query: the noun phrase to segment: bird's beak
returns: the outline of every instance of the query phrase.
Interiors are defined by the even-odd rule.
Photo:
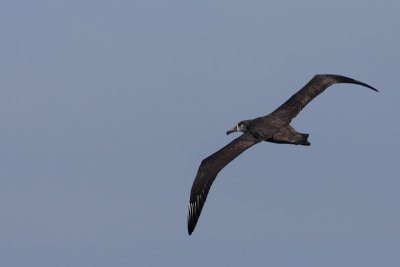
[[[226,132],[227,135],[232,134],[230,133],[237,132],[238,131],[237,126],[234,126],[234,127]]]

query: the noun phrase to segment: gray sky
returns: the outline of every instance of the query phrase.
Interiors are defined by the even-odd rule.
[[[0,124],[0,266],[7,266],[356,266],[400,266],[400,182],[398,172],[400,146],[399,107],[400,91],[398,85],[400,65],[400,1],[345,0],[325,1],[151,1],[27,1],[3,0],[0,4]],[[335,85],[310,104],[293,123],[298,131],[310,133],[310,147],[262,143],[250,149],[221,172],[213,186],[195,232],[189,238],[186,227],[186,215],[190,189],[200,161],[233,139],[224,132],[239,121],[269,113],[299,89],[316,73],[343,74],[370,84],[382,92],[377,93],[355,85]]]

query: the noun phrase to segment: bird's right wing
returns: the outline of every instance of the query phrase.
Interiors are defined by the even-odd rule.
[[[278,117],[283,121],[290,123],[291,120],[298,115],[299,112],[311,101],[317,96],[330,86],[337,83],[348,83],[357,84],[366,87],[375,91],[379,91],[367,84],[357,80],[347,77],[339,75],[327,74],[320,74],[314,76],[306,85],[275,110],[272,114]]]
[[[188,231],[189,235],[192,233],[197,223],[211,186],[217,175],[223,168],[244,151],[260,141],[253,136],[252,134],[247,132],[235,139],[227,145],[213,154],[203,160],[200,165],[195,179],[192,186],[188,211]]]

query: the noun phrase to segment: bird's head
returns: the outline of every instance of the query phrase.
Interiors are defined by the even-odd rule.
[[[243,132],[243,133],[247,131],[250,124],[251,120],[243,120],[245,121],[241,121],[235,126],[231,129],[226,132],[227,136],[228,135],[234,132],[239,132],[237,131]]]

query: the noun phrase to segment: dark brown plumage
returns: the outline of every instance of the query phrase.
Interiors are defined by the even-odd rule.
[[[362,82],[340,75],[323,74],[314,76],[306,85],[274,111],[268,115],[250,120],[245,120],[240,122],[234,127],[227,132],[227,134],[239,131],[243,132],[243,134],[218,151],[203,160],[200,165],[195,179],[192,186],[188,211],[188,231],[189,235],[192,233],[197,223],[211,186],[217,175],[223,168],[244,151],[254,145],[262,141],[277,143],[284,143],[309,146],[308,134],[298,133],[294,128],[289,125],[290,123],[308,103],[330,86],[337,83],[349,83],[356,84],[367,87],[375,91],[378,91],[371,86]]]

